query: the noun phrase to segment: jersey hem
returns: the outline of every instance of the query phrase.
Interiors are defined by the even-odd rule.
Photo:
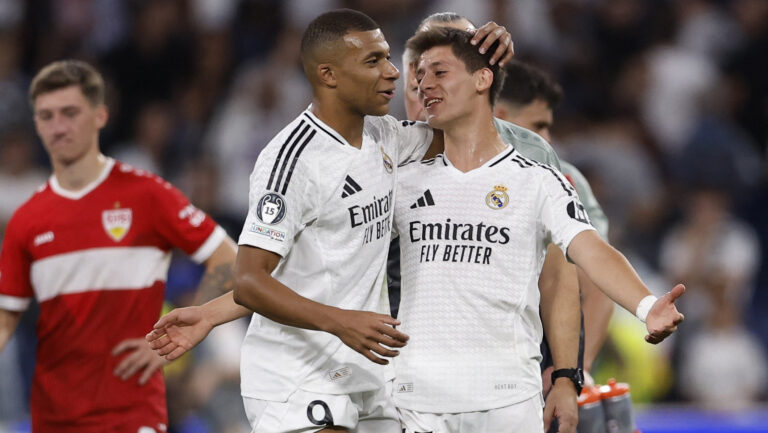
[[[533,390],[529,393],[523,393],[503,399],[480,403],[475,405],[466,405],[461,407],[448,405],[438,405],[420,404],[417,402],[403,402],[394,396],[393,400],[397,408],[418,412],[441,414],[448,414],[472,412],[486,411],[505,407],[520,403],[528,400],[541,393],[541,390]]]

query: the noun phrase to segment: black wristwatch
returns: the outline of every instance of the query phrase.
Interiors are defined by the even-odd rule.
[[[584,385],[584,376],[582,368],[566,368],[564,369],[559,369],[552,372],[551,379],[553,386],[556,379],[562,377],[566,377],[572,381],[576,390],[577,396],[581,394],[582,389]]]

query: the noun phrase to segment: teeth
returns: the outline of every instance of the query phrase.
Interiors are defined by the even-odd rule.
[[[425,105],[427,108],[431,106],[433,104],[437,102],[441,102],[443,100],[439,98],[434,98],[427,100],[427,101]]]

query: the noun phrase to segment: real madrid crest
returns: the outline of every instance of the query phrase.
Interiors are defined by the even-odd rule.
[[[393,162],[389,155],[386,153],[383,146],[380,147],[383,159],[383,164],[387,172],[391,174],[393,171]]]
[[[284,219],[286,212],[286,208],[285,199],[277,193],[266,193],[260,200],[257,205],[256,211],[256,215],[263,223],[272,225],[280,223]]]
[[[130,229],[132,222],[132,210],[129,208],[120,208],[120,203],[115,201],[114,209],[102,211],[102,224],[107,234],[116,242],[118,242],[122,240]]]
[[[509,197],[507,193],[507,187],[500,185],[495,185],[493,191],[489,192],[486,196],[485,200],[487,205],[492,209],[502,209],[507,205],[509,201]]]

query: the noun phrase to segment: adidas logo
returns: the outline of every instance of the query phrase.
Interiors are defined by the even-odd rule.
[[[434,206],[435,204],[432,196],[430,190],[426,190],[422,196],[413,204],[409,207],[412,209],[429,206]]]
[[[345,198],[356,193],[361,191],[362,189],[357,182],[355,182],[348,174],[345,179],[345,183],[343,187],[343,191],[341,197],[341,198]]]

